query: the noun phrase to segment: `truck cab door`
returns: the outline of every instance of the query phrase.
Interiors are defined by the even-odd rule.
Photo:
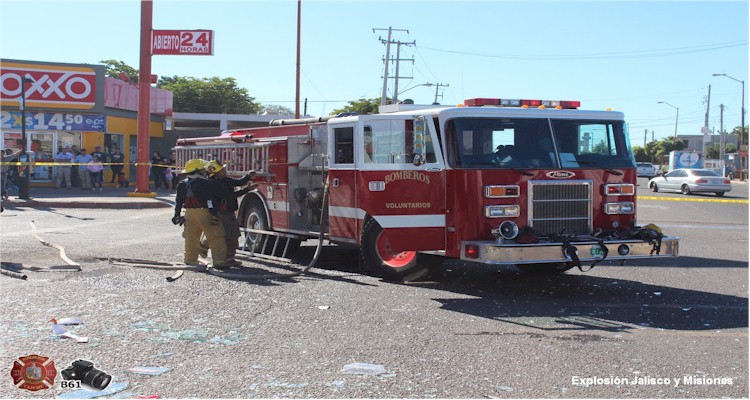
[[[445,250],[446,224],[445,165],[442,158],[432,120],[420,117],[381,114],[363,117],[360,121],[362,135],[355,136],[356,181],[357,185],[356,207],[359,213],[357,230],[361,233],[360,244],[366,247],[370,229],[383,229],[375,245],[398,256],[400,252],[435,251]]]
[[[329,125],[329,146],[330,162],[328,171],[329,193],[329,199],[328,203],[329,209],[329,232],[330,240],[338,242],[355,243],[358,236],[357,230],[356,207],[356,179],[354,157],[354,140],[356,123],[343,124]]]

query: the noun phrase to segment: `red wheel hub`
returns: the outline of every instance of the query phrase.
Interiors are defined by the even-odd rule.
[[[393,268],[401,268],[406,266],[413,262],[417,255],[417,251],[410,251],[394,252],[391,248],[389,241],[382,232],[378,237],[376,243],[376,247],[378,254],[383,261],[384,264]]]

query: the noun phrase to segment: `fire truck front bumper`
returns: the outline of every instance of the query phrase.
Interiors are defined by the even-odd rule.
[[[574,262],[574,257],[570,255],[573,251],[580,262],[585,264],[605,260],[617,260],[648,259],[670,257],[677,257],[679,253],[679,237],[664,236],[660,242],[629,239],[625,240],[593,241],[545,242],[530,244],[503,243],[496,241],[462,241],[461,246],[461,259],[463,260],[487,264],[502,265],[534,264],[541,263],[561,263]],[[602,245],[606,246],[606,251],[602,249]]]

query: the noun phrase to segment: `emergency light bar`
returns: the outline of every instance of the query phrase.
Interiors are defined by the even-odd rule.
[[[540,100],[518,99],[477,98],[467,99],[464,102],[464,106],[491,106],[514,107],[521,107],[525,108],[532,107],[566,109],[575,109],[580,107],[580,101],[560,101]]]

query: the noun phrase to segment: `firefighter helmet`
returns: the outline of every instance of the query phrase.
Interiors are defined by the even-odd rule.
[[[186,162],[183,171],[182,169],[182,173],[187,174],[191,174],[197,171],[205,168],[206,161],[201,159],[191,159]]]
[[[226,164],[222,165],[215,160],[211,160],[206,163],[205,167],[210,176],[212,176],[224,169],[227,165]]]

